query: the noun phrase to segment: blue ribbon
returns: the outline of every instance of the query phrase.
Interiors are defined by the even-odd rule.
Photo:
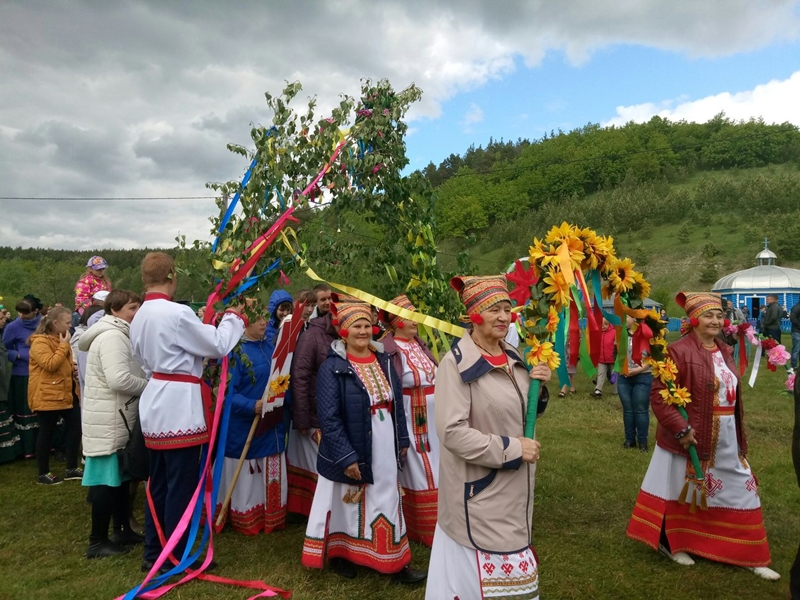
[[[217,236],[212,246],[212,252],[215,252],[222,232],[229,222],[238,204],[242,192],[246,187],[251,177],[253,169],[256,167],[257,161],[257,154],[253,159],[242,180],[240,185],[220,223]]]
[[[565,351],[567,330],[569,323],[569,309],[565,307],[559,314],[559,324],[556,331],[555,348],[561,359],[560,364],[557,371],[559,382],[562,387],[565,385],[570,386],[569,375],[567,368],[568,358]]]
[[[601,311],[604,317],[611,325],[616,327],[622,325],[620,318],[616,316],[613,312],[609,312],[603,309],[603,302],[601,288],[601,283],[599,270],[595,269],[590,272],[593,290],[596,304],[601,307]]]

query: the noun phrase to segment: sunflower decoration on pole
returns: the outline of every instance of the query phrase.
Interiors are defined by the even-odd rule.
[[[642,275],[635,271],[630,260],[617,258],[612,237],[599,235],[592,229],[578,227],[565,222],[552,228],[543,239],[535,238],[529,250],[530,267],[525,269],[520,260],[506,278],[517,285],[510,295],[522,312],[525,343],[524,357],[528,365],[546,364],[557,372],[562,385],[570,381],[566,365],[576,365],[579,360],[589,376],[596,374],[601,342],[601,327],[603,318],[616,327],[621,350],[627,351],[627,335],[623,336],[622,326],[626,313],[643,320],[649,312],[642,308],[651,288]],[[525,437],[534,437],[540,383],[534,380],[530,387]],[[615,297],[614,313],[602,310],[603,297]],[[586,336],[580,337],[580,319],[585,319]],[[615,370],[626,372],[626,361],[619,361]],[[568,340],[570,352],[566,352]],[[645,334],[644,328],[639,337]]]

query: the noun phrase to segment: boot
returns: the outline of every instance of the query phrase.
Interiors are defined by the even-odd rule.
[[[86,553],[86,558],[88,559],[103,558],[113,556],[117,556],[125,554],[131,551],[131,549],[116,544],[107,539],[97,539],[90,536],[90,543]]]

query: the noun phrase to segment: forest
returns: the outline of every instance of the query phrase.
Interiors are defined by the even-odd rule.
[[[484,147],[470,147],[462,154],[452,154],[438,165],[430,164],[419,173],[433,186],[431,211],[439,264],[445,272],[496,272],[526,253],[534,235],[541,235],[552,225],[567,220],[616,237],[622,255],[630,255],[649,274],[656,293],[665,300],[677,285],[710,286],[719,274],[749,266],[765,236],[783,265],[800,261],[800,131],[792,124],[769,125],[760,120],[736,122],[721,114],[706,123],[671,122],[654,116],[648,123],[603,128],[593,123],[570,132],[554,131],[538,140],[491,141]],[[70,307],[74,284],[92,253],[102,254],[109,262],[109,274],[115,286],[141,291],[138,267],[147,249],[81,251],[0,247],[0,295],[8,308],[24,295],[33,292],[47,304],[58,302]],[[360,267],[382,248],[399,246],[369,216],[330,206],[309,213],[297,229],[308,261],[322,276],[379,293],[391,294],[392,282]],[[185,276],[179,276],[179,298],[202,301],[209,294],[202,279],[191,274],[201,270],[200,254],[190,247],[165,249],[176,257]],[[311,282],[287,265],[292,290]],[[275,277],[263,287],[275,285]]]

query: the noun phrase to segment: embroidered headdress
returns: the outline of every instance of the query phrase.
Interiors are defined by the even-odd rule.
[[[403,318],[389,313],[382,310],[380,313],[381,320],[391,328],[394,329],[401,325],[404,320]],[[404,293],[389,301],[390,303],[397,306],[416,313],[416,308]]]
[[[458,292],[460,299],[467,311],[467,318],[461,320],[475,320],[469,318],[476,317],[496,304],[503,301],[510,302],[505,275],[494,275],[492,276],[473,276],[453,277],[450,282],[451,287]]]
[[[371,325],[372,321],[372,311],[370,305],[354,297],[343,294],[333,293],[332,298],[333,302],[331,306],[331,312],[334,318],[333,325],[337,327],[341,336],[346,338],[346,331],[351,325],[360,319],[366,319]]]
[[[711,292],[681,292],[676,295],[676,303],[683,308],[690,319],[696,319],[706,311],[714,309],[722,310],[722,302],[720,294]]]

